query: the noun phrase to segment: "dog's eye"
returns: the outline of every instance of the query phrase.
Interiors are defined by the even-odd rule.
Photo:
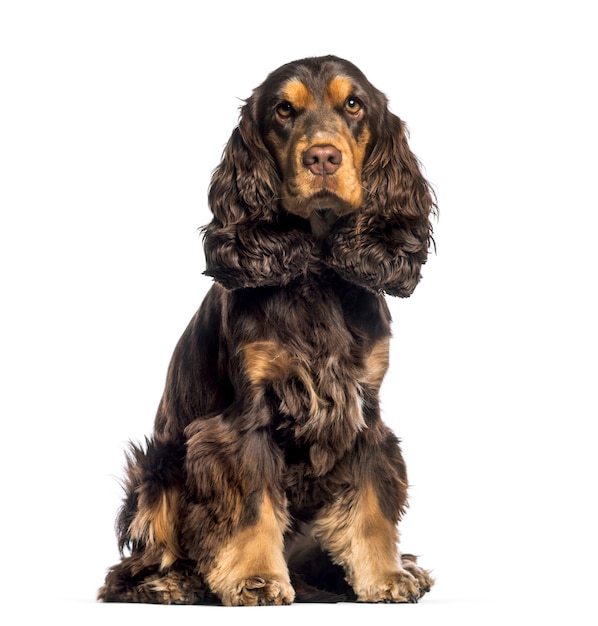
[[[351,96],[346,100],[344,105],[345,111],[352,115],[358,115],[362,110],[362,104],[360,100],[355,97]]]
[[[295,113],[294,109],[290,103],[285,101],[277,105],[275,111],[278,118],[282,120],[286,120],[292,117]]]

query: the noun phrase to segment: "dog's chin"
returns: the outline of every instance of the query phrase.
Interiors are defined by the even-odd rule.
[[[330,208],[317,208],[313,210],[308,219],[313,234],[318,238],[323,238],[329,231],[338,218],[338,215]]]
[[[291,203],[286,207],[289,212],[304,218],[309,221],[313,234],[317,236],[324,236],[339,217],[355,211],[356,207],[351,206],[347,201],[333,193],[323,190],[310,197],[302,200],[296,198],[294,203]]]

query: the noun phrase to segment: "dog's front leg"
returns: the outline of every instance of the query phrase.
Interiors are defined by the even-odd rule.
[[[388,510],[384,511],[373,479],[371,482],[356,483],[349,489],[344,489],[334,502],[321,511],[314,523],[313,534],[324,550],[329,553],[333,561],[344,568],[347,581],[353,588],[358,600],[362,602],[416,602],[434,584],[428,573],[417,565],[415,557],[408,555],[401,557],[398,547],[398,531],[397,524],[399,513],[389,515]],[[394,498],[389,494],[388,501]]]
[[[278,485],[279,464],[267,434],[262,430],[239,433],[231,421],[219,416],[195,422],[187,429],[188,439],[186,465],[189,500],[183,531],[184,546],[210,587],[225,605],[271,605],[290,604],[295,598],[283,552],[284,534],[288,525],[285,496]]]

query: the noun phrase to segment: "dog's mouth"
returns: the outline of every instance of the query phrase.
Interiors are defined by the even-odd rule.
[[[352,206],[347,200],[335,193],[328,190],[320,190],[315,193],[306,197],[302,197],[298,194],[288,196],[282,200],[282,205],[288,212],[296,215],[308,221],[311,227],[312,233],[317,237],[321,237],[325,236],[337,219],[350,213],[356,210],[357,206]]]

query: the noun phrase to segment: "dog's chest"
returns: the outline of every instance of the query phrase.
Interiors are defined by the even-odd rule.
[[[272,431],[284,451],[289,465],[302,465],[309,472],[320,475],[326,472],[353,444],[359,432],[366,427],[368,398],[379,386],[387,366],[388,324],[379,300],[374,294],[353,288],[342,290],[336,283],[310,282],[282,290],[265,290],[248,294],[242,315],[244,343],[239,348],[243,373],[251,389],[249,396],[261,405],[268,403]]]

